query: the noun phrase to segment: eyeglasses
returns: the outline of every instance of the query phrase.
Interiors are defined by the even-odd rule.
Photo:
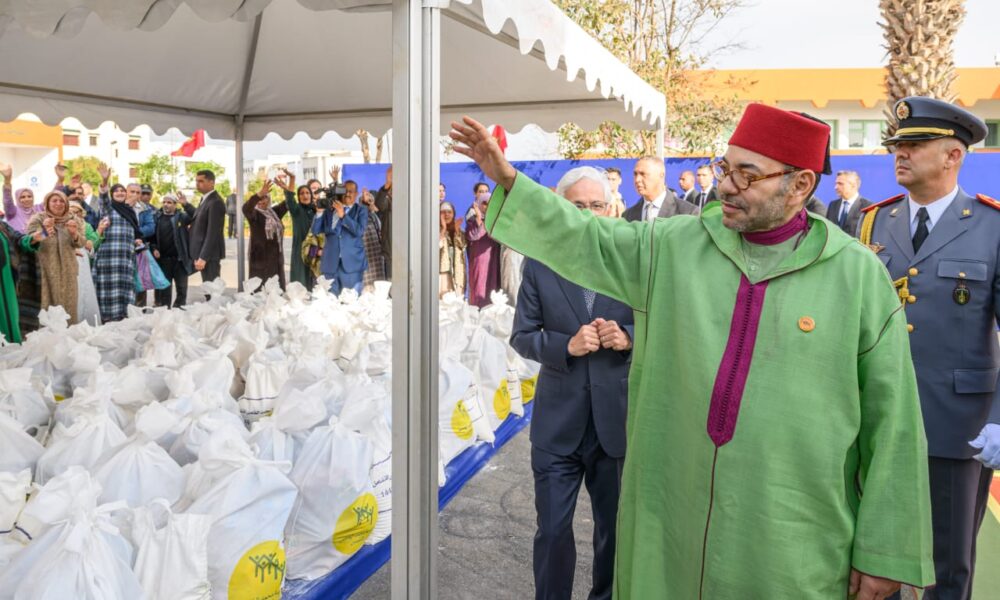
[[[793,167],[782,171],[762,175],[758,175],[739,168],[730,170],[724,162],[720,161],[716,161],[709,164],[716,179],[720,181],[730,178],[734,186],[740,191],[745,191],[749,189],[754,182],[782,176],[800,171],[803,169]]]
[[[593,212],[604,212],[609,207],[609,203],[599,201],[588,204],[581,202],[575,202],[573,203],[578,209],[583,210],[589,210]]]

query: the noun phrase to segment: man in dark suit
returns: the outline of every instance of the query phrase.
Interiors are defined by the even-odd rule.
[[[692,203],[698,192],[695,188],[695,173],[689,170],[685,170],[680,175],[678,179],[679,192],[678,196],[684,200]]]
[[[629,221],[651,221],[657,218],[666,218],[681,214],[699,214],[699,209],[691,203],[678,199],[665,185],[665,167],[662,159],[648,156],[639,159],[634,168],[634,185],[642,200],[624,212],[623,217]]]
[[[689,201],[699,208],[699,210],[703,210],[706,204],[719,200],[715,185],[713,172],[709,165],[703,165],[698,167],[696,177],[700,190],[690,197]]]
[[[188,228],[196,209],[188,203],[184,194],[179,191],[176,195],[172,194],[165,194],[161,201],[162,208],[156,212],[156,230],[151,242],[152,252],[164,275],[173,284],[161,290],[155,290],[154,295],[156,306],[170,307],[174,286],[176,289],[176,298],[173,303],[174,308],[185,306],[187,297],[188,277],[194,270],[192,262],[189,257],[189,237]]]
[[[189,255],[194,264],[194,269],[201,272],[202,282],[209,282],[219,277],[221,273],[221,260],[225,255],[224,221],[226,210],[224,201],[215,190],[215,174],[209,170],[203,170],[196,173],[196,189],[203,194],[202,198],[190,227],[190,238]]]
[[[861,197],[859,193],[861,182],[859,173],[845,170],[837,172],[835,184],[835,190],[838,198],[829,205],[826,215],[827,219],[836,224],[845,232],[852,236],[856,235],[858,224],[863,210],[873,203],[869,200]]]
[[[569,600],[572,593],[576,554],[573,530],[573,516],[581,482],[585,482],[592,503],[594,526],[594,558],[591,600],[611,599],[612,589],[616,519],[625,443],[626,389],[633,334],[633,312],[628,306],[567,281],[536,260],[527,259],[525,265],[510,344],[521,356],[541,363],[530,434],[532,468],[534,476],[537,519],[533,559],[536,599]],[[566,172],[555,191],[579,207],[603,218],[610,214],[613,198],[605,175],[591,167],[582,167]]]

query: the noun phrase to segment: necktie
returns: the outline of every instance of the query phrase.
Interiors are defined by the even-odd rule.
[[[842,229],[846,222],[848,214],[850,210],[850,205],[845,202],[842,202],[841,209],[841,214],[839,220],[839,224]]]
[[[584,300],[587,308],[588,315],[592,316],[593,311],[593,307],[596,296],[596,292],[592,290],[584,288],[583,291]]]
[[[644,221],[653,221],[656,215],[654,211],[656,210],[652,202],[646,202],[645,207],[645,211]]]
[[[703,191],[703,192],[700,193],[698,205],[699,207],[703,207],[707,197],[707,193]]]
[[[918,252],[923,243],[929,235],[929,231],[927,225],[929,219],[929,215],[925,207],[921,207],[917,212],[918,224],[912,240],[914,252]]]

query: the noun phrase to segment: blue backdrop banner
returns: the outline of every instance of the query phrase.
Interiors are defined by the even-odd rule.
[[[879,201],[905,191],[895,183],[892,155],[845,155],[832,157],[832,171],[849,170],[857,171],[862,179],[861,195],[873,201]],[[621,170],[623,179],[620,191],[628,207],[639,200],[631,180],[635,159],[597,159],[593,160],[563,160],[514,162],[515,167],[543,185],[554,187],[564,172],[579,166],[615,167]],[[446,199],[456,206],[456,213],[460,216],[465,214],[472,205],[474,185],[482,180],[492,185],[473,162],[441,164],[441,180],[446,186]],[[1000,179],[996,175],[1000,170],[1000,153],[971,153],[967,158],[960,174],[960,184],[966,192],[972,194],[982,193],[994,197],[1000,196]],[[349,164],[344,166],[344,177],[355,181],[360,188],[367,188],[374,193],[384,182],[387,164]],[[710,161],[705,158],[667,158],[666,163],[668,187],[678,190],[678,177],[685,170],[693,170]],[[826,204],[835,199],[834,188],[834,176],[823,176],[816,195]]]

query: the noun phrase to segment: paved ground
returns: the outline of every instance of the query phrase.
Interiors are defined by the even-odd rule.
[[[534,530],[533,483],[530,465],[528,432],[526,428],[499,451],[486,468],[469,481],[440,516],[438,584],[439,598],[453,600],[525,600],[535,597],[531,563]],[[582,490],[578,502],[575,524],[578,558],[577,576],[574,581],[574,598],[587,598],[590,578],[592,522],[590,502],[586,491]],[[384,600],[390,597],[389,568],[388,563],[352,596],[352,600]]]

